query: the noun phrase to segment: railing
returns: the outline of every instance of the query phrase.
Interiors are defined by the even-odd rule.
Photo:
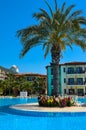
[[[78,71],[74,71],[72,72],[66,71],[66,74],[82,74],[86,73],[86,71],[83,70],[79,72]]]
[[[73,83],[65,83],[68,85],[86,85],[86,82],[81,83],[75,82]]]

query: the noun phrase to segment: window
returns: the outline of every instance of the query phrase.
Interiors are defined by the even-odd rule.
[[[77,84],[79,85],[83,85],[83,78],[77,78]]]
[[[27,80],[30,81],[34,81],[35,79],[35,77],[27,77]]]
[[[66,78],[64,78],[64,83],[66,83]]]
[[[69,89],[69,94],[74,94],[75,93],[74,89]]]
[[[78,96],[84,96],[84,90],[82,89],[78,89],[77,93],[78,91]]]
[[[69,78],[68,81],[68,85],[74,85],[74,78]]]
[[[86,66],[85,68],[85,73],[86,71]]]
[[[64,89],[64,94],[66,94],[66,89]]]
[[[86,82],[86,77],[85,80]]]
[[[68,69],[68,74],[73,74],[74,73],[74,69],[75,68],[71,67],[69,68]]]
[[[76,69],[76,73],[82,73],[82,67],[77,67]]]
[[[63,68],[63,72],[65,72],[65,68]]]

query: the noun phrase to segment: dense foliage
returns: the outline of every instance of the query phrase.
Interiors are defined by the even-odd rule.
[[[45,89],[44,79],[40,78],[41,77],[34,79],[36,80],[32,82],[31,80],[31,82],[27,80],[24,76],[16,77],[15,75],[11,74],[7,74],[7,75],[6,79],[2,80],[0,80],[0,95],[4,95],[5,96],[9,95],[14,96],[19,96],[20,95],[20,91],[27,91],[28,93],[28,95],[34,94],[38,95],[41,94],[45,94],[45,91],[46,87]]]
[[[51,97],[47,96],[39,96],[38,98],[39,106],[48,107],[64,107],[69,106],[67,107],[72,106],[74,105],[74,100],[70,97],[57,97],[49,96]]]

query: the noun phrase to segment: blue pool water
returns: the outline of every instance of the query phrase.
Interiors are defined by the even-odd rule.
[[[84,98],[78,98],[78,101],[82,103],[86,103],[86,98],[82,97]]]
[[[35,97],[34,99],[24,98],[20,99],[22,98],[2,98],[4,99],[0,99],[0,130],[86,130],[86,112],[85,114],[83,113],[66,113],[68,114],[64,113],[60,114],[61,113],[46,113],[45,116],[39,114],[41,114],[39,111],[35,117],[33,112],[33,115],[29,115],[25,113],[22,113],[19,111],[18,110],[16,114],[16,111],[11,111],[9,107],[9,105],[26,103],[37,102],[37,100]],[[81,99],[79,100],[83,102],[83,100]],[[86,100],[86,99],[84,99],[84,103]]]

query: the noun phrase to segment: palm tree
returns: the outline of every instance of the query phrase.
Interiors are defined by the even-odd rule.
[[[2,81],[0,85],[3,85],[1,87],[3,91],[3,95],[6,96],[4,95],[8,95],[9,89],[9,84],[8,79],[7,81],[6,79]]]
[[[40,95],[41,94],[45,94],[46,90],[45,81],[43,78],[39,77],[38,76],[34,82],[34,86],[35,92],[39,94]]]
[[[55,10],[53,11],[51,7],[47,1],[45,0],[44,0],[49,9],[50,13],[49,13],[44,9],[40,8],[38,13],[34,13],[33,16],[34,17],[38,20],[38,24],[17,31],[17,37],[19,37],[21,41],[23,48],[20,55],[21,58],[32,48],[38,45],[43,45],[43,48],[45,51],[44,57],[46,57],[49,52],[51,52],[52,64],[51,63],[53,70],[53,87],[54,85],[53,95],[58,95],[59,93],[59,64],[62,51],[66,49],[66,46],[69,46],[72,50],[72,45],[74,44],[81,47],[84,51],[86,48],[86,44],[85,40],[86,36],[86,19],[83,15],[82,17],[82,10],[73,10],[75,6],[76,5],[71,5],[67,7],[65,1],[62,5],[61,8],[58,7],[57,2],[58,1],[54,0],[55,6]]]
[[[15,85],[16,80],[15,75],[11,73],[7,73],[6,76],[7,76],[6,79],[8,81],[9,87],[8,85],[9,89],[9,96],[11,94],[12,90],[12,89]]]

